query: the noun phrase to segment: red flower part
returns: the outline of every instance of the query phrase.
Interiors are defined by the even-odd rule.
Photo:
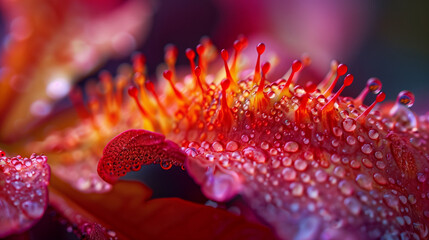
[[[237,64],[235,70],[230,70],[226,50],[222,51],[223,66],[221,72],[212,74],[208,71],[208,53],[213,53],[212,46],[207,41],[205,46],[199,45],[200,62],[204,64],[201,72],[195,68],[183,81],[169,69],[164,75],[170,86],[158,87],[156,99],[149,97],[145,89],[141,87],[134,98],[138,106],[144,106],[143,125],[149,126],[150,130],[163,133],[183,149],[180,149],[160,135],[140,130],[125,132],[111,141],[105,149],[98,170],[102,178],[110,182],[132,170],[134,164],[137,169],[143,164],[162,161],[180,163],[184,161],[187,171],[201,187],[206,196],[217,201],[226,201],[239,194],[262,220],[272,227],[279,237],[284,239],[343,238],[351,236],[355,239],[373,239],[393,237],[397,235],[425,238],[429,237],[429,169],[428,154],[429,126],[427,118],[418,118],[409,108],[414,101],[414,96],[408,91],[400,93],[396,103],[382,105],[378,111],[371,111],[385,99],[385,94],[380,91],[381,83],[371,80],[368,89],[356,99],[341,96],[342,91],[353,83],[353,74],[347,74],[347,66],[333,61],[330,74],[316,87],[317,78],[308,83],[300,83],[299,72],[306,70],[307,65],[296,60],[282,79],[270,82],[269,64],[259,64],[266,45],[259,44],[257,48],[258,57],[253,75],[246,73],[245,69],[254,67]],[[372,106],[366,106],[361,103],[368,90],[379,94]],[[337,93],[332,93],[337,82],[343,83]]]
[[[136,171],[140,170],[141,166],[159,162],[164,169],[169,169],[173,165],[183,164],[186,158],[186,156],[175,143],[165,139],[165,137],[161,134],[151,132],[144,130],[128,130],[111,140],[107,145],[103,151],[103,156],[99,162],[97,170],[100,176],[106,181],[110,183],[116,182],[118,178],[124,175],[131,170]]]
[[[0,150],[0,238],[16,233],[22,232],[33,226],[43,215],[46,209],[48,201],[48,192],[47,187],[49,183],[50,173],[50,169],[48,165],[46,156],[32,154],[29,159],[19,156],[10,158],[5,156],[4,152]]]

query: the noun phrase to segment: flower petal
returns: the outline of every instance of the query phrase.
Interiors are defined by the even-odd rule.
[[[116,182],[119,177],[124,175],[131,170],[139,170],[141,166],[160,162],[168,167],[174,164],[183,164],[186,158],[186,156],[176,144],[168,140],[161,134],[143,130],[134,129],[123,132],[109,142],[103,151],[103,156],[100,160],[97,169],[100,176],[106,181],[110,183]]]
[[[17,233],[27,230],[36,223],[43,215],[47,207],[48,195],[47,186],[49,182],[50,174],[49,166],[46,162],[47,158],[44,156],[37,156],[34,154],[29,158],[23,158],[19,156],[11,158],[3,157],[0,158],[0,238],[7,236],[10,234]]]

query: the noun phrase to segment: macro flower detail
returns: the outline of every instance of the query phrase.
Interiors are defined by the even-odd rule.
[[[109,183],[130,171],[140,169],[141,165],[159,163],[167,165],[184,163],[185,169],[201,187],[203,193],[210,199],[223,202],[239,194],[258,217],[274,230],[280,239],[378,239],[403,238],[426,239],[429,234],[429,190],[428,123],[426,115],[419,117],[409,109],[415,100],[411,92],[402,91],[394,104],[379,104],[385,100],[385,93],[381,92],[381,81],[373,78],[369,80],[366,87],[357,98],[341,96],[342,91],[353,84],[354,76],[348,73],[347,65],[333,61],[330,70],[324,79],[301,82],[299,76],[310,64],[309,57],[295,61],[282,78],[270,80],[270,62],[261,63],[261,55],[266,51],[263,42],[256,47],[258,55],[255,66],[247,66],[240,60],[246,57],[241,51],[247,44],[245,37],[234,42],[234,54],[231,60],[227,50],[221,50],[222,70],[212,72],[208,63],[213,60],[216,52],[212,44],[206,40],[196,48],[196,53],[190,49],[186,51],[191,67],[191,73],[181,78],[174,67],[176,54],[166,54],[167,70],[162,74],[166,81],[159,81],[156,85],[141,76],[144,72],[143,57],[134,60],[134,80],[138,87],[131,86],[128,91],[142,117],[142,125],[147,126],[147,130],[129,130],[114,138],[106,147],[98,165],[98,171],[101,177]],[[369,92],[378,94],[373,104],[366,106],[362,103]],[[342,76],[345,76],[340,88],[334,93],[334,89]],[[197,66],[195,59],[198,53]]]
[[[0,239],[9,235],[9,234],[22,232],[33,226],[43,215],[47,207],[48,201],[48,191],[47,187],[49,183],[50,173],[50,169],[48,165],[46,156],[33,154],[29,158],[20,156],[12,157],[6,157],[4,152],[0,150]]]

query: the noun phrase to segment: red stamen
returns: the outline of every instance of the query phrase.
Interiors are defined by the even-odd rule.
[[[157,94],[155,90],[154,84],[152,82],[148,81],[145,84],[146,89],[153,95],[157,103],[161,110],[164,114],[167,114],[167,112],[165,108],[160,100],[158,95]]]
[[[133,68],[135,72],[143,73],[145,69],[145,66],[146,60],[143,54],[139,53],[133,56]]]
[[[228,65],[227,60],[228,62],[229,55],[227,50],[223,49],[221,51],[221,56],[224,62],[225,71],[226,73],[226,77],[231,81],[229,82],[234,82],[234,81],[231,75]]]
[[[352,74],[348,74],[345,78],[342,86],[339,90],[328,102],[328,103],[323,106],[321,110],[324,111],[331,111],[334,106],[334,104],[341,93],[345,88],[346,87],[351,85],[353,81],[354,77]]]
[[[328,73],[323,80],[319,83],[318,87],[321,91],[322,92],[326,91],[326,89],[328,89],[330,85],[330,83],[337,69],[339,64],[338,61],[334,60],[332,60],[330,64],[330,69]]]
[[[330,85],[328,89],[324,92],[324,96],[326,97],[330,95],[334,88],[340,76],[342,76],[346,74],[347,70],[347,66],[344,64],[339,64],[337,68],[337,73],[336,77],[332,83]]]
[[[270,69],[270,64],[269,62],[265,62],[262,67],[262,77],[260,83],[259,82],[258,92],[263,93],[263,90],[265,85],[266,75]]]
[[[377,96],[375,101],[361,114],[356,118],[356,121],[364,121],[364,120],[370,112],[375,106],[378,103],[384,101],[385,97],[385,93],[384,92],[380,92]]]
[[[172,80],[175,81],[175,66],[177,59],[178,54],[178,50],[176,46],[172,45],[167,45],[165,48],[165,55],[164,59],[168,67],[168,69],[172,71]]]
[[[281,93],[280,96],[288,95],[290,94],[289,89],[289,87],[292,82],[294,76],[300,69],[301,71],[302,66],[302,62],[298,60],[294,60],[291,67],[291,73],[283,88]]]
[[[361,92],[354,102],[355,105],[358,106],[362,105],[363,102],[369,92],[370,91],[376,94],[378,94],[380,91],[382,87],[382,85],[381,81],[377,78],[370,78],[367,82],[366,86]]]
[[[191,71],[193,73],[194,73],[195,65],[194,58],[195,60],[195,53],[192,49],[188,48],[187,50],[186,48],[186,56],[188,59],[190,63]]]
[[[204,95],[204,91],[201,81],[200,77],[201,73],[201,69],[198,65],[197,67],[195,67],[194,71],[197,81],[198,84],[201,90],[202,94],[203,97]]]
[[[184,98],[182,94],[175,86],[175,85],[172,80],[172,72],[169,70],[165,70],[167,71],[164,71],[163,75],[165,79],[169,82],[175,94],[180,100],[184,100]]]
[[[143,107],[140,102],[138,98],[138,89],[134,86],[130,86],[128,89],[128,93],[135,101],[142,115],[146,117],[148,114]]]
[[[265,50],[265,44],[263,43],[259,43],[256,48],[257,50],[258,55],[256,64],[255,69],[254,77],[253,82],[255,84],[259,82],[261,77],[260,68],[260,58],[262,54]]]

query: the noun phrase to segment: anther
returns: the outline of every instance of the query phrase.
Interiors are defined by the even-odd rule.
[[[255,69],[254,77],[253,82],[255,84],[259,82],[261,77],[260,68],[260,58],[262,54],[265,50],[265,44],[263,43],[259,43],[256,48],[257,50],[258,55],[256,64]]]
[[[225,72],[226,72],[226,76],[231,82],[235,82],[234,81],[231,75],[228,65],[227,60],[228,62],[229,55],[227,50],[223,49],[221,51],[221,56],[224,62]]]
[[[330,85],[328,89],[324,92],[324,96],[326,97],[330,95],[334,88],[340,76],[342,76],[346,74],[347,70],[347,66],[344,64],[339,64],[337,68],[337,74],[334,80]]]
[[[194,72],[196,77],[197,83],[201,90],[202,94],[202,96],[204,95],[204,91],[200,77],[201,73],[201,69],[198,65],[196,68],[195,66]]]
[[[353,83],[354,77],[352,74],[348,74],[344,79],[344,82],[342,86],[336,93],[328,102],[328,103],[323,106],[321,110],[324,111],[331,111],[334,106],[334,104],[341,93],[345,88],[345,87],[349,86]]]
[[[180,91],[178,90],[177,89],[175,85],[172,80],[172,72],[169,70],[165,70],[167,71],[164,71],[163,75],[165,79],[169,82],[175,94],[180,100],[184,100],[184,98]]]
[[[128,89],[128,93],[135,101],[142,115],[146,117],[148,114],[143,107],[140,102],[138,98],[138,89],[134,86],[130,86]]]
[[[290,94],[289,89],[290,84],[291,84],[295,74],[299,71],[301,70],[302,66],[302,62],[299,60],[294,60],[291,67],[291,72],[284,86],[283,87],[282,91],[280,95],[281,96],[288,95]]]
[[[385,97],[386,97],[384,92],[380,92],[377,96],[375,101],[362,113],[356,118],[356,122],[357,121],[363,122],[364,120],[375,106],[376,106],[377,103],[384,101]]]

